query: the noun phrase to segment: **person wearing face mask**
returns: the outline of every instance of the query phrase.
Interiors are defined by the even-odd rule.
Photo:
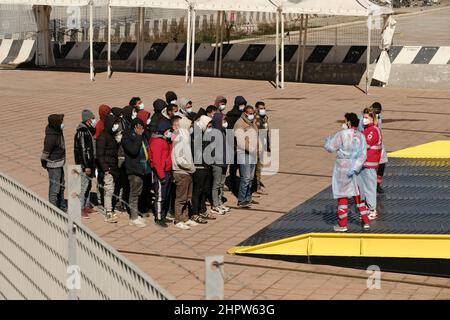
[[[363,133],[366,139],[367,151],[367,159],[360,174],[358,176],[358,184],[361,191],[361,197],[366,203],[369,209],[369,219],[373,220],[377,218],[377,212],[376,208],[377,204],[376,192],[377,184],[377,171],[381,157],[382,147],[382,142],[381,131],[374,124],[375,115],[372,109],[366,108],[363,112],[363,121],[364,129]]]
[[[333,136],[326,139],[324,148],[329,152],[336,152],[336,159],[333,172],[332,181],[332,186],[333,198],[337,200],[338,204],[337,214],[338,218],[338,224],[334,227],[334,231],[339,232],[346,232],[348,229],[348,198],[353,197],[356,205],[360,213],[363,227],[366,231],[370,228],[368,216],[368,209],[361,199],[357,181],[358,181],[357,174],[361,171],[362,167],[366,160],[366,144],[364,135],[358,131],[359,120],[355,113],[346,113],[342,129]]]
[[[163,228],[167,228],[166,218],[169,208],[169,199],[172,176],[171,172],[172,168],[171,150],[172,148],[171,139],[172,135],[171,128],[171,124],[164,121],[161,121],[156,131],[152,135],[150,140],[148,152],[152,170],[152,179],[154,195],[155,197],[153,211],[155,222],[157,225]]]
[[[253,107],[247,104],[240,119],[235,123],[234,130],[236,140],[237,154],[237,163],[239,166],[240,178],[238,196],[238,207],[243,208],[249,208],[254,201],[252,199],[252,182],[254,178],[257,161],[258,139],[258,132],[255,119],[255,111]]]
[[[256,110],[256,125],[259,134],[265,131],[264,137],[260,136],[260,142],[258,156],[258,162],[256,166],[254,184],[253,190],[258,194],[265,195],[269,194],[265,191],[265,187],[261,180],[261,168],[262,166],[260,157],[263,151],[270,152],[269,125],[269,119],[266,113],[266,107],[264,101],[259,101],[255,104]]]
[[[43,168],[47,170],[49,177],[49,202],[61,210],[66,211],[67,207],[64,197],[65,184],[64,171],[64,167],[66,156],[65,142],[63,133],[64,123],[63,124],[64,114],[53,114],[48,117],[48,124],[45,130],[45,135],[43,151],[41,157],[41,164]]]
[[[227,101],[227,99],[223,96],[220,95],[216,97],[214,104],[215,107],[217,107],[218,111],[222,113],[226,113],[225,112]]]
[[[134,97],[130,100],[129,104],[130,106],[135,107],[138,111],[139,112],[140,110],[144,110],[145,107],[143,102],[141,98],[139,97]]]
[[[149,115],[142,114],[143,121],[139,118],[134,119],[132,123],[133,130],[130,130],[125,133],[122,139],[122,144],[125,154],[125,162],[126,170],[130,187],[129,204],[130,214],[129,225],[140,227],[145,227],[146,225],[144,221],[140,216],[139,206],[139,199],[143,189],[145,176],[151,174],[151,170],[149,162],[148,147],[148,140],[145,135],[145,122]]]
[[[178,98],[175,92],[171,91],[167,91],[165,95],[167,105],[168,104],[177,104],[177,100]]]
[[[103,132],[104,128],[104,120],[106,116],[107,115],[111,113],[111,109],[108,105],[104,104],[103,104],[99,106],[99,120],[97,121],[96,128],[96,132],[95,137],[97,140],[102,132]]]
[[[149,217],[149,211],[152,207],[152,199],[151,195],[152,185],[152,180],[151,167],[146,173],[143,178],[143,186],[142,191],[139,197],[138,204],[139,212],[143,214],[141,216],[145,217]],[[151,134],[149,130],[149,126],[151,118],[150,117],[150,113],[144,110],[140,110],[138,114],[137,118],[141,120],[144,125],[144,131],[142,135],[143,139],[148,145],[151,137]]]
[[[91,208],[89,198],[92,185],[91,180],[94,176],[95,168],[95,139],[94,141],[96,122],[95,115],[89,110],[82,110],[82,121],[77,128],[74,138],[74,154],[75,164],[80,165],[82,169],[81,178],[80,200],[81,204],[81,216],[84,218],[89,218],[89,214],[95,212]]]
[[[196,117],[196,113],[193,110],[192,101],[187,98],[183,97],[179,99],[178,100],[178,104],[180,116],[185,117],[191,121],[194,121]]]
[[[224,116],[220,111],[214,114],[212,121],[212,131],[205,133],[205,139],[212,142],[208,145],[212,148],[211,157],[211,161],[206,163],[211,164],[212,178],[212,202],[211,213],[215,214],[222,215],[230,211],[230,208],[225,206],[222,200],[227,169],[228,167],[226,159],[227,142],[226,139],[225,130],[223,126],[224,122]]]
[[[170,122],[173,118],[175,116],[180,116],[180,114],[178,111],[178,105],[176,104],[169,104],[166,108],[162,110],[161,114]]]
[[[165,124],[170,126],[170,120],[163,116],[162,111],[167,107],[167,103],[163,100],[161,99],[157,99],[153,102],[154,112],[151,118],[150,123],[149,131],[153,134],[153,133],[157,133],[158,128],[161,122],[165,122]]]
[[[233,129],[236,122],[240,119],[244,109],[247,104],[246,98],[240,96],[235,97],[233,108],[226,114],[228,126],[227,129]],[[230,164],[229,171],[229,176],[227,179],[226,184],[229,190],[237,197],[239,188],[239,180],[237,177],[238,164],[237,163],[237,154],[235,148],[234,153],[234,160],[232,164]]]
[[[384,193],[384,191],[381,186],[383,179],[386,163],[388,162],[388,158],[384,143],[382,145],[382,149],[380,162],[379,166],[377,170],[377,193],[381,193],[380,194]],[[376,120],[375,124],[380,130],[381,133],[382,129],[382,106],[379,102],[375,102],[372,104],[372,108],[376,116]]]
[[[106,214],[105,221],[109,223],[117,223],[118,218],[114,210],[118,195],[114,193],[115,187],[115,183],[119,178],[120,174],[118,166],[118,153],[119,145],[116,140],[115,136],[119,129],[119,120],[113,115],[106,115],[104,122],[104,130],[100,135],[96,143],[96,148],[97,166],[99,170],[98,175],[98,180],[100,188],[103,192],[103,201]]]

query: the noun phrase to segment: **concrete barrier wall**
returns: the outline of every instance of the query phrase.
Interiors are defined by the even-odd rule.
[[[450,64],[433,65],[429,64],[392,64],[388,86],[423,89],[446,90],[450,90]]]

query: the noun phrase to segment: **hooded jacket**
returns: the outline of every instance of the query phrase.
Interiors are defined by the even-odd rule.
[[[167,92],[166,92],[165,96],[167,104],[169,104],[173,101],[177,101],[178,98],[174,91],[169,91]]]
[[[178,128],[174,133],[176,137],[173,143],[172,153],[171,155],[173,172],[178,173],[191,174],[195,172],[195,167],[193,161],[191,149],[191,144],[189,130],[192,122],[184,117],[179,120],[178,124]]]
[[[148,152],[147,151],[148,146],[148,142],[144,134],[140,135],[136,134],[134,130],[130,130],[124,133],[122,140],[122,144],[125,154],[125,163],[126,171],[128,175],[135,175],[142,176],[151,172],[150,169]],[[139,124],[145,128],[143,121],[138,118],[133,120],[132,125],[133,128]]]
[[[234,127],[234,131],[236,140],[237,151],[241,151],[246,153],[255,155],[257,151],[258,143],[258,132],[255,121],[250,122],[246,116],[244,112],[240,119],[236,123]],[[248,139],[245,138],[248,137]]]
[[[95,137],[97,140],[102,132],[103,132],[104,128],[104,121],[106,116],[111,113],[111,108],[108,106],[104,104],[103,104],[99,106],[99,119],[96,125],[96,132]]]
[[[187,98],[183,97],[178,100],[178,102],[179,112],[185,117],[191,121],[195,121],[196,115],[195,111],[194,113],[193,111],[188,113],[186,110],[186,106],[190,103],[191,103],[191,100]]]
[[[168,142],[164,134],[165,131],[171,127],[165,123],[161,123],[155,133],[152,134],[149,145],[148,152],[151,164],[151,168],[155,171],[158,177],[161,181],[165,181],[165,172],[170,172],[172,169],[172,144]]]
[[[151,135],[151,134],[149,130],[149,124],[147,124],[147,123],[150,118],[150,113],[144,110],[140,110],[137,115],[137,118],[141,120],[144,125],[145,130],[144,132],[147,142]]]
[[[224,96],[218,95],[220,96],[217,96],[215,100],[214,105],[215,106],[218,108],[219,108],[220,104],[225,102],[226,104],[227,100]]]
[[[239,105],[247,105],[247,102],[244,97],[238,95],[235,99],[233,109],[227,113],[228,130],[229,129],[233,129],[235,124],[239,119],[241,116],[243,112],[239,110]]]
[[[65,142],[61,125],[63,121],[64,115],[62,114],[53,114],[48,117],[48,124],[45,130],[45,134],[43,151],[41,157],[41,163],[44,168],[56,168],[63,167],[65,163],[66,153],[65,146]]]
[[[201,169],[209,168],[209,164],[205,160],[204,156],[204,152],[206,148],[211,142],[204,139],[204,132],[206,131],[208,123],[213,119],[205,115],[203,115],[193,124],[194,132],[191,136],[191,147],[194,163],[196,168]],[[196,132],[201,132],[201,134],[196,134]]]
[[[110,171],[112,175],[119,176],[118,159],[118,151],[119,145],[115,138],[115,133],[112,132],[112,128],[114,123],[118,122],[116,117],[112,115],[107,115],[104,121],[104,131],[100,135],[96,143],[96,152],[97,162],[99,169],[103,172]]]
[[[226,160],[227,141],[226,140],[225,131],[222,124],[223,120],[223,113],[218,112],[213,115],[212,124],[213,128],[210,134],[206,133],[205,135],[205,139],[211,142],[211,147],[213,148],[213,152],[211,152],[211,156],[214,158],[211,164],[225,168],[227,167]],[[220,137],[222,138],[216,141]]]
[[[152,134],[157,132],[158,128],[159,125],[161,120],[171,122],[165,118],[162,114],[162,111],[167,107],[167,103],[163,100],[162,99],[158,99],[153,102],[154,112],[153,116],[152,114],[150,125],[149,130]]]
[[[93,135],[95,134],[95,128],[87,126],[85,122],[81,122],[77,128],[74,138],[74,157],[76,165],[80,165],[83,169],[88,168],[95,169],[95,140]]]

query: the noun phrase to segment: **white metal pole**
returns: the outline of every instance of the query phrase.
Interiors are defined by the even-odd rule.
[[[144,25],[145,11],[145,7],[143,7],[141,8],[140,17],[140,38],[141,42],[140,51],[140,72],[143,72],[144,70],[144,48],[145,44],[144,33]]]
[[[304,16],[305,15],[301,14],[300,24],[299,33],[298,45],[297,54],[296,70],[295,81],[297,82],[299,77],[299,73],[300,61],[301,56],[300,54],[302,41],[303,25],[303,20]]]
[[[186,54],[186,63],[185,78],[185,82],[187,83],[189,79],[189,73],[190,53],[190,46],[191,26],[191,8],[190,6],[188,10],[187,29],[187,35]]]
[[[135,48],[136,54],[135,64],[136,66],[136,73],[139,72],[140,51],[140,31],[139,33],[140,27],[140,16],[141,8],[139,8],[139,14],[138,12],[139,17],[138,20],[138,24],[137,29],[135,25],[135,33],[137,33],[136,40],[136,50]]]
[[[192,25],[192,32],[191,43],[192,47],[191,60],[191,74],[190,83],[193,83],[194,81],[194,67],[195,49],[195,35],[196,17],[196,13],[194,7],[192,10],[192,17],[191,21]]]
[[[92,81],[96,80],[94,78],[94,71],[93,44],[93,2],[91,1],[89,5],[89,17],[90,23],[89,32],[90,52],[90,80]]]
[[[216,27],[215,42],[214,65],[214,77],[218,76],[217,75],[218,59],[218,54],[219,46],[218,48],[219,38],[220,27],[221,15],[221,11],[218,11],[217,14]]]
[[[220,78],[222,75],[222,71],[223,53],[223,41],[225,22],[225,12],[223,11],[221,11],[221,22],[220,46],[219,58],[218,75]]]
[[[277,11],[276,18],[276,87],[278,90],[279,86],[279,11]]]
[[[300,77],[300,81],[303,82],[304,69],[305,59],[305,54],[307,38],[308,24],[308,14],[306,14],[304,32],[303,42],[302,53],[301,68]]]
[[[369,87],[370,86],[369,79],[369,72],[370,58],[371,38],[371,33],[372,17],[370,14],[368,17],[368,41],[367,45],[366,64],[366,95],[368,95]]]
[[[111,22],[112,10],[111,6],[108,6],[108,38],[107,51],[108,49],[107,56],[107,78],[110,79],[112,74],[111,63]]]
[[[285,42],[284,29],[284,15],[281,11],[280,13],[281,17],[281,88],[284,89],[284,46]]]

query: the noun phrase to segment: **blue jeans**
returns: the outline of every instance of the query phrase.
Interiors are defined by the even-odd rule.
[[[65,201],[64,196],[65,184],[64,171],[63,167],[58,168],[47,168],[48,173],[49,177],[49,196],[48,194],[49,202],[56,207],[64,211],[68,210],[67,209],[67,205]]]
[[[90,206],[90,193],[92,185],[92,183],[89,176],[87,176],[85,172],[82,172],[81,177],[81,189],[80,196],[81,208],[89,208]]]
[[[251,191],[252,183],[254,177],[256,165],[254,164],[241,164],[239,165],[240,175],[240,180],[238,196],[238,203],[247,202],[251,202],[252,200],[252,195]]]

